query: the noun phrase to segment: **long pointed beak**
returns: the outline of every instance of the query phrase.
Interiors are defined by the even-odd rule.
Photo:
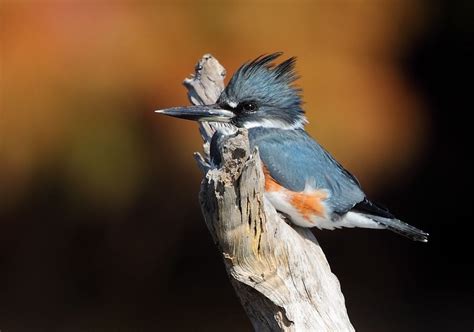
[[[235,115],[234,113],[228,110],[223,109],[218,105],[198,105],[200,106],[177,107],[161,110],[157,110],[154,112],[161,114],[184,119],[196,121],[225,122],[229,122]]]

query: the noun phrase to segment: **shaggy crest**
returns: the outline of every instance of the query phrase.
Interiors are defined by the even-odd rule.
[[[299,78],[295,71],[295,66],[296,58],[292,57],[277,65],[272,62],[283,54],[280,52],[267,55],[263,55],[241,66],[233,76],[225,89],[219,99],[219,103],[233,105],[246,101],[253,101],[257,103],[260,108],[265,111],[260,113],[261,121],[279,120],[281,122],[285,122],[287,126],[295,126],[299,127],[303,126],[306,121],[303,110],[301,107],[302,102],[301,93],[301,89],[295,86],[294,82]]]

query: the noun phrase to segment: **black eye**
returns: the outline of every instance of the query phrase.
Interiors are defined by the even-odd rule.
[[[252,112],[257,110],[257,105],[253,102],[244,102],[243,104],[242,102],[241,109],[244,111],[248,112]]]

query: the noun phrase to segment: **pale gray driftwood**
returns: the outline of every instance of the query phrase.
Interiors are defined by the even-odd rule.
[[[227,137],[221,147],[222,165],[214,166],[209,160],[209,141],[216,124],[201,124],[201,133],[205,142],[204,156],[196,155],[198,162],[206,174],[201,186],[200,201],[205,221],[223,257],[230,280],[255,330],[260,331],[350,331],[354,330],[349,320],[339,282],[331,270],[321,248],[310,230],[290,225],[283,220],[273,207],[264,197],[264,177],[258,151],[250,151],[246,130],[239,130]],[[190,99],[194,104],[213,104],[224,87],[225,70],[212,55],[205,55],[196,66],[196,73],[185,81]]]

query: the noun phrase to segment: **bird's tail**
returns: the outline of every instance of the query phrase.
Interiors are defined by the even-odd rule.
[[[388,218],[367,214],[365,214],[366,217],[371,219],[384,228],[406,237],[416,241],[424,242],[428,242],[428,238],[429,234],[415,227],[401,221],[395,218]]]

